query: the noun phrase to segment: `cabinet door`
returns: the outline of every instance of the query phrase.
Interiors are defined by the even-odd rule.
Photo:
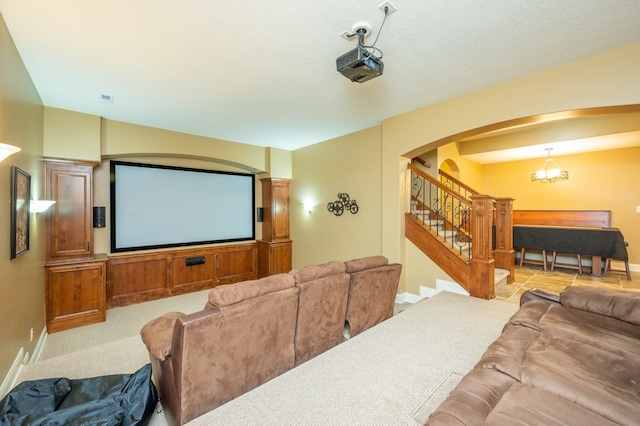
[[[284,242],[271,245],[271,274],[288,273],[292,268],[292,246],[291,241],[287,241],[289,242]]]
[[[287,240],[290,234],[289,201],[289,181],[285,182],[279,182],[273,186],[272,201],[273,234],[273,240]]]
[[[267,276],[291,271],[292,267],[292,240],[286,241],[272,242],[258,241],[258,278],[262,278]]]
[[[87,263],[48,267],[46,269],[46,310],[47,328],[50,333],[84,325],[105,321],[105,262]]]
[[[57,201],[46,214],[47,246],[46,259],[50,260],[88,256],[93,253],[92,204],[92,174],[93,170],[91,166],[65,163],[46,162],[45,167],[46,180],[45,185],[46,198]]]
[[[262,201],[264,209],[264,216],[262,224],[262,240],[267,241],[288,240],[290,235],[290,227],[289,208],[290,198],[289,179],[266,178],[261,180],[262,184]]]

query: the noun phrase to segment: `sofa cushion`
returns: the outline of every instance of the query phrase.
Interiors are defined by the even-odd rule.
[[[160,360],[164,360],[171,354],[171,346],[174,327],[176,319],[185,315],[180,312],[170,312],[152,320],[145,324],[141,330],[141,337],[151,355]]]
[[[584,286],[569,286],[560,295],[560,301],[563,306],[590,312],[614,318],[640,326],[640,293],[621,290],[596,288]]]
[[[234,284],[224,285],[217,286],[209,292],[208,300],[211,305],[221,307],[228,306],[266,294],[290,288],[295,286],[295,281],[292,275],[286,274],[278,274],[255,280],[246,281]]]
[[[314,280],[296,284],[300,291],[296,327],[295,345],[296,353],[296,366],[341,343],[343,339],[343,331],[345,320],[350,276],[343,272]],[[345,265],[341,262],[337,262],[342,264],[343,270]]]
[[[522,384],[531,386],[562,397],[619,424],[637,424],[640,399],[638,388],[640,381],[640,354],[623,356],[577,341],[565,338],[557,338],[541,332],[540,337],[533,342],[527,351],[522,363],[521,376]]]
[[[507,323],[504,328],[505,330],[513,326],[517,325],[533,329],[533,330],[540,331],[540,321],[552,304],[539,300],[533,300],[524,304],[512,317]]]
[[[585,311],[539,301],[531,301],[522,306],[506,325],[505,329],[516,326],[520,326],[540,331],[555,337],[560,337],[581,342],[585,344],[623,356],[627,353],[633,354],[638,352],[638,342],[640,338],[640,327],[617,319]]]
[[[483,426],[530,425],[561,426],[572,425],[591,425],[612,426],[617,424],[606,419],[600,415],[569,400],[564,399],[552,393],[518,383],[514,383],[504,394],[498,403],[488,416]]]
[[[307,282],[323,278],[332,275],[343,273],[345,272],[346,266],[344,262],[336,261],[332,261],[319,265],[311,265],[301,268],[293,270],[289,273],[294,277],[297,284],[301,284]]]
[[[386,264],[373,268],[367,268],[350,273],[350,281],[346,320],[349,325],[351,338],[373,326],[393,316],[395,301],[401,273],[402,265],[398,264]],[[360,266],[367,262],[355,263]]]
[[[388,259],[383,256],[371,256],[352,260],[345,262],[347,272],[351,273],[383,266],[388,264]]]
[[[499,338],[491,344],[475,367],[476,368],[490,369],[499,372],[519,381],[521,380],[522,363],[529,348],[540,336],[540,332],[524,327],[512,327],[505,330]]]
[[[489,369],[475,368],[466,375],[449,396],[430,417],[426,425],[467,426],[477,426],[484,425],[487,417],[499,402],[503,395],[516,381],[511,377]]]

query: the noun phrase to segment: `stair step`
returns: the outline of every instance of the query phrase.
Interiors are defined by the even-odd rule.
[[[494,273],[494,286],[496,290],[500,287],[501,287],[507,284],[507,281],[510,274],[511,273],[507,270],[499,268],[495,268]]]

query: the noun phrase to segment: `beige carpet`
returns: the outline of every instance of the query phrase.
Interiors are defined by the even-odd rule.
[[[450,293],[443,292],[423,301],[388,320],[256,389],[189,423],[197,425],[421,425],[457,384],[463,375],[472,368],[490,343],[498,337],[504,324],[517,309],[516,305],[503,302],[482,300]]]
[[[409,308],[388,320],[256,389],[193,421],[191,425],[367,425],[375,424],[402,425],[423,424],[431,413],[474,365],[491,342],[499,335],[504,324],[517,309],[517,305],[496,301],[489,301],[443,292]],[[61,377],[77,378],[136,371],[149,360],[139,336],[131,336],[99,346],[48,359],[25,367],[19,381],[47,377]],[[161,411],[152,417],[151,425],[158,426],[167,424]]]

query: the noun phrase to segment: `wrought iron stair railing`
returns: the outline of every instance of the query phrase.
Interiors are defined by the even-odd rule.
[[[459,180],[453,176],[440,169],[438,171],[440,180],[445,186],[449,187],[452,191],[457,193],[466,199],[470,202],[471,196],[478,195],[480,192],[472,188]]]
[[[514,254],[512,244],[512,210],[513,198],[497,198],[481,194],[450,176],[444,176],[444,183],[414,165],[409,164],[411,184],[410,207],[406,214],[405,235],[473,296],[491,299],[494,295],[494,267],[510,271],[508,282],[513,282]]]
[[[411,175],[411,205],[410,212],[422,225],[426,229],[439,239],[445,245],[468,262],[472,258],[471,215],[471,201],[453,190],[446,184],[441,182],[419,169],[410,165]]]

